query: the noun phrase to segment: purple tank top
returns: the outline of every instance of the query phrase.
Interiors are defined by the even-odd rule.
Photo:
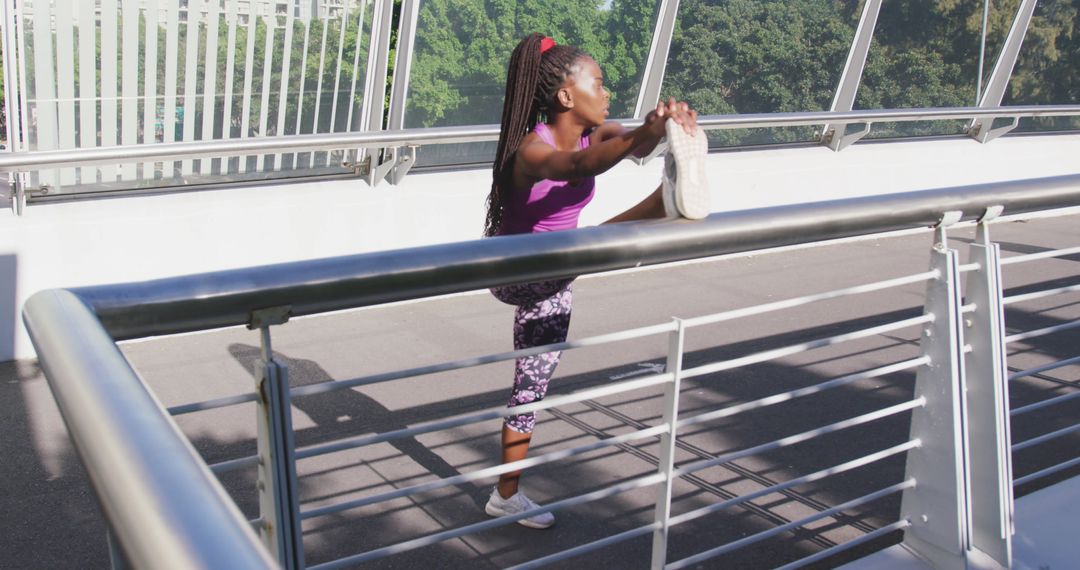
[[[595,184],[595,176],[573,181],[559,181],[544,179],[534,184],[528,192],[520,191],[511,192],[504,206],[504,215],[498,235],[505,235],[556,231],[577,228],[581,210],[593,199]],[[551,130],[545,123],[538,123],[533,129],[545,143],[555,146]],[[581,137],[578,148],[583,150],[589,146],[588,135]]]

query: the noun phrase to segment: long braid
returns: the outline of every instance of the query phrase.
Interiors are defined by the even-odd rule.
[[[499,139],[493,169],[492,185],[487,201],[487,212],[484,231],[484,236],[493,236],[499,229],[503,219],[504,197],[502,189],[508,187],[515,154],[526,135],[542,117],[548,115],[556,92],[571,73],[575,62],[586,53],[571,46],[557,45],[540,54],[540,44],[544,36],[534,32],[522,39],[514,50],[509,61]]]

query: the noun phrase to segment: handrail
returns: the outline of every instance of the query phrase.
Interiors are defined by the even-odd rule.
[[[1080,174],[1046,178],[992,183],[961,187],[718,213],[698,222],[647,222],[608,225],[542,234],[512,236],[289,263],[125,284],[78,288],[71,291],[91,307],[115,340],[249,324],[253,310],[288,306],[290,315],[297,316],[480,289],[511,283],[553,279],[696,258],[936,225],[946,211],[963,211],[963,220],[978,220],[990,206],[1003,206],[1006,215],[1080,205]]]
[[[327,151],[362,148],[377,148],[491,141],[498,140],[499,125],[462,126],[378,131],[298,135],[105,147],[0,153],[0,172],[19,172],[66,167],[266,154]],[[824,111],[700,116],[699,123],[705,130],[803,126],[844,123],[895,122],[996,117],[1080,116],[1080,105],[1063,105],[1045,106],[1026,106],[929,108],[835,112]],[[618,120],[627,127],[635,127],[643,122],[639,119]]]
[[[1006,215],[1080,205],[1080,174],[1014,181],[715,214],[702,221],[628,223],[543,234],[502,237],[451,244],[299,262],[135,283],[38,292],[27,303],[22,314],[51,388],[115,536],[128,560],[138,568],[164,559],[189,567],[274,567],[274,563],[213,476],[113,343],[117,340],[251,323],[253,310],[287,306],[291,315],[304,315],[529,281],[557,278],[701,257],[937,225],[946,212],[962,211],[961,220],[979,220],[990,207],[1002,206]]]

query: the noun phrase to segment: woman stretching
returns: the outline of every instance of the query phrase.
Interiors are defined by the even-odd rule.
[[[696,114],[686,103],[663,102],[647,115],[642,126],[630,131],[615,122],[605,122],[610,96],[603,83],[603,75],[597,63],[581,49],[558,44],[540,34],[531,34],[520,41],[511,57],[484,235],[490,236],[556,231],[576,228],[581,210],[593,198],[595,178],[629,155],[645,156],[667,135],[671,149],[666,158],[663,184],[646,199],[605,223],[667,217],[701,218],[709,213],[708,192],[704,178],[705,134],[696,126]],[[514,319],[514,349],[519,349],[566,341],[570,321],[572,278],[492,288],[495,298],[516,307]],[[542,400],[561,355],[558,351],[517,359],[510,407]],[[516,515],[538,506],[518,490],[520,470],[502,475],[484,510],[491,516]],[[503,464],[525,459],[536,420],[533,413],[507,416],[501,433]],[[516,521],[527,527],[546,528],[554,524],[554,515],[544,512]]]

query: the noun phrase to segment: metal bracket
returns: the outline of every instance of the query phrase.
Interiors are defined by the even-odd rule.
[[[261,329],[273,325],[279,325],[287,322],[291,314],[291,305],[284,305],[254,310],[253,309],[247,328],[250,330]]]
[[[9,184],[11,188],[11,195],[12,209],[15,216],[20,216],[24,213],[27,199],[26,186],[26,173],[18,172],[9,173]]]
[[[847,124],[836,125],[834,128],[830,129],[822,139],[822,143],[837,152],[841,150],[863,138],[870,133],[872,124],[873,123],[867,122],[863,124],[863,129],[859,131],[851,133],[846,133],[837,139],[837,129],[846,129]]]
[[[979,219],[978,223],[982,224],[993,220],[997,218],[1003,213],[1004,209],[1003,205],[988,206],[983,214]]]
[[[386,178],[387,174],[393,169],[397,161],[399,147],[390,147],[381,149],[381,159],[377,159],[375,154],[370,155],[371,167],[367,173],[369,185],[373,187]]]
[[[970,136],[979,142],[984,144],[1009,132],[1017,127],[1021,117],[1017,116],[1012,118],[1011,124],[1002,127],[994,128],[989,128],[993,123],[993,117],[974,120],[970,126],[968,131]]]
[[[962,219],[963,213],[962,211],[948,211],[943,213],[941,219],[934,227],[941,228],[947,227],[956,224]]]
[[[363,158],[358,160],[355,157],[352,161],[346,160],[342,161],[341,167],[353,170],[354,175],[360,177],[365,176],[369,173],[371,166],[371,156],[369,154]],[[361,149],[354,151],[354,157],[365,151],[367,149]]]
[[[395,185],[399,184],[409,172],[416,162],[419,146],[417,145],[408,145],[405,152],[395,152],[395,163],[388,175],[388,180],[390,184]]]

